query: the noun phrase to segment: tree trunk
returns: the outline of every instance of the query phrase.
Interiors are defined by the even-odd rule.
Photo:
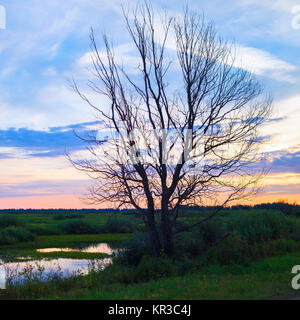
[[[159,233],[158,233],[156,225],[154,216],[154,212],[151,212],[146,215],[147,227],[150,238],[151,243],[154,253],[155,256],[158,257],[161,255],[161,245],[159,237]]]
[[[172,223],[170,219],[170,212],[166,203],[166,205],[162,204],[161,217],[161,228],[163,247],[165,254],[169,257],[173,256],[174,252],[174,244]]]

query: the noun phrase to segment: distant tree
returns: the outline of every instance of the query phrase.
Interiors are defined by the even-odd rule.
[[[155,254],[159,256],[163,250],[170,257],[174,251],[174,235],[178,232],[190,229],[205,220],[198,221],[179,230],[175,228],[181,206],[204,205],[224,206],[231,201],[241,199],[257,191],[257,182],[263,177],[264,171],[254,171],[253,164],[261,159],[258,147],[263,143],[258,131],[270,115],[272,102],[269,97],[264,96],[260,85],[252,74],[237,65],[233,47],[218,36],[212,24],[205,24],[203,17],[186,9],[182,17],[176,18],[166,17],[159,21],[151,6],[146,2],[132,12],[123,10],[127,29],[140,60],[134,73],[129,71],[117,62],[116,54],[108,39],[104,35],[105,55],[98,48],[93,29],[90,36],[92,50],[91,57],[93,64],[92,76],[88,85],[95,93],[104,96],[109,103],[109,107],[100,106],[80,90],[76,82],[72,82],[73,89],[98,113],[100,122],[98,134],[82,137],[88,145],[89,157],[80,160],[70,159],[76,168],[89,174],[94,180],[88,199],[93,203],[116,207],[133,207],[141,213],[148,231]],[[217,213],[212,213],[207,219],[212,217]]]

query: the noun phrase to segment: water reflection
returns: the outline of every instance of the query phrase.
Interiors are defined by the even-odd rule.
[[[109,244],[105,243],[98,243],[100,244],[95,244],[82,248],[53,248],[37,249],[37,251],[42,253],[61,252],[79,252],[77,251],[88,253],[105,253],[111,255],[115,253],[117,253],[118,249],[112,249]]]
[[[0,285],[6,282],[7,279],[13,276],[13,282],[22,282],[25,273],[27,278],[29,273],[32,277],[37,276],[42,280],[46,280],[56,275],[64,278],[76,274],[86,275],[93,266],[91,260],[83,259],[75,259],[60,258],[56,259],[52,259],[34,260],[23,262],[5,262],[0,260]],[[94,266],[96,265],[98,270],[102,270],[108,265],[112,263],[112,258],[106,258],[104,259],[99,259],[93,260]]]
[[[0,289],[8,278],[13,274],[18,280],[16,281],[22,281],[23,275],[29,272],[33,274],[38,273],[42,270],[42,279],[49,279],[49,277],[58,273],[62,277],[68,277],[75,273],[84,275],[88,273],[91,267],[91,260],[85,259],[60,258],[52,259],[32,260],[30,257],[18,257],[19,262],[8,262],[0,259]],[[107,243],[101,243],[97,244],[94,244],[79,248],[51,248],[37,249],[37,251],[42,253],[61,252],[73,252],[96,253],[105,253],[110,255],[117,254],[121,249],[114,249]],[[108,265],[112,263],[112,258],[106,258],[104,259],[94,259],[93,263],[97,265],[97,270],[103,270]]]

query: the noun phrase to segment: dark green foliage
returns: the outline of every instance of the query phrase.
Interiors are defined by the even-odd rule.
[[[84,215],[82,214],[77,214],[79,213],[73,214],[69,214],[62,213],[58,214],[55,214],[53,217],[53,219],[59,221],[67,219],[83,219],[84,217]]]
[[[223,223],[216,219],[212,219],[202,223],[196,227],[194,229],[192,232],[179,233],[175,239],[175,245],[176,257],[180,259],[182,258],[199,256],[205,253],[209,247],[222,239],[226,235],[226,231]]]
[[[293,240],[283,240],[283,239],[268,241],[269,242],[250,244],[246,241],[234,235],[232,235],[226,239],[217,246],[213,247],[209,249],[206,258],[206,264],[226,265],[235,264],[244,264],[253,261],[258,260],[262,258],[285,254],[292,252],[300,251],[300,243]]]
[[[245,213],[231,215],[227,220],[227,230],[231,233],[237,235],[242,239],[250,243],[258,242],[260,243],[266,241],[278,239],[282,238],[299,240],[300,232],[300,224],[281,214],[268,212],[266,213],[247,213],[243,212]]]
[[[177,275],[177,273],[176,268],[174,264],[171,260],[164,258],[156,258],[149,256],[144,255],[136,270],[136,278],[140,282],[145,282],[149,281],[153,279],[154,280],[166,277],[170,277],[176,275]]]
[[[53,227],[34,226],[28,226],[27,229],[31,232],[37,235],[57,235],[57,234],[61,233],[59,228]]]
[[[57,214],[53,216],[54,221],[55,220],[59,220],[57,221],[61,220],[65,220],[66,219],[66,215],[62,214]]]
[[[32,233],[25,229],[21,227],[11,226],[8,227],[3,229],[0,229],[0,245],[5,245],[14,244],[18,242],[28,241],[32,241],[36,237]]]
[[[130,265],[137,266],[140,262],[143,256],[146,255],[151,255],[152,251],[148,235],[144,233],[138,232],[137,232],[133,234],[132,238],[124,242],[124,246],[126,247],[126,251],[121,252],[116,258],[117,263],[124,265]]]
[[[131,221],[127,218],[121,218],[113,217],[113,216],[109,218],[106,223],[102,228],[103,232],[110,233],[129,233],[133,232],[134,228],[134,227]]]
[[[63,224],[62,228],[65,234],[89,234],[98,233],[99,229],[97,227],[86,221],[78,219],[78,220],[69,221]]]
[[[0,217],[0,228],[5,228],[11,226],[21,226],[22,224],[15,216],[3,215],[1,216]]]

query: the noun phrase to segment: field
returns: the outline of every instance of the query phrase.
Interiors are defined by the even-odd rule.
[[[41,275],[45,270],[40,267],[40,276],[36,276],[31,268],[21,274],[27,279],[22,283],[10,282],[6,290],[0,290],[0,299],[285,299],[298,299],[299,293],[291,287],[292,274],[291,270],[294,265],[300,265],[300,222],[298,206],[238,207],[221,210],[217,217],[192,231],[179,234],[175,239],[176,252],[174,258],[170,259],[166,257],[154,258],[147,242],[147,238],[141,217],[135,213],[93,212],[0,212],[0,257],[5,262],[55,261],[91,261],[86,274],[75,273],[66,278],[60,272],[46,282]],[[210,212],[211,208],[185,210],[179,220],[178,227],[205,218]],[[97,244],[107,244],[112,248],[127,248],[116,256],[106,252],[90,251],[84,249]],[[111,258],[112,263],[103,270],[97,267],[97,262],[104,258]],[[43,248],[49,251],[36,251]],[[223,234],[229,234],[224,239]]]

